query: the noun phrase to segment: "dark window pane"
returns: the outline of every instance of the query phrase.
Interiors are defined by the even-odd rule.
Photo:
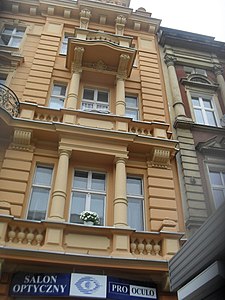
[[[83,94],[83,99],[92,100],[94,100],[94,90],[90,89],[86,89],[85,87]]]
[[[74,223],[78,223],[82,224],[84,222],[80,219],[80,215],[85,209],[86,199],[86,195],[85,193],[73,192],[72,195],[72,200],[70,214],[70,222]]]
[[[100,225],[103,225],[104,223],[104,200],[105,196],[103,195],[101,195],[91,194],[91,205],[90,210],[97,213],[100,219]]]
[[[73,187],[81,189],[87,189],[88,172],[84,171],[75,171],[75,173]]]
[[[92,189],[95,190],[105,191],[105,174],[93,173],[92,176]]]
[[[217,124],[216,125],[216,121],[215,117],[214,112],[210,111],[206,111],[206,113],[209,125],[216,126]]]
[[[35,176],[34,179],[34,183],[40,185],[49,186],[51,185],[52,171],[53,171],[52,168],[45,167],[39,166],[38,166],[36,170]]]
[[[127,180],[127,194],[130,195],[142,195],[142,179],[140,178],[136,178],[128,177]]]
[[[132,228],[134,228],[139,231],[143,231],[144,230],[143,217],[143,201],[139,199],[136,199],[128,198],[128,225]]]
[[[45,218],[47,207],[49,196],[49,190],[47,189],[42,188],[38,187],[34,187],[32,190],[30,205],[27,218],[33,220],[41,220],[45,219]]]
[[[100,91],[98,91],[98,94],[97,101],[100,102],[108,103],[108,92]]]

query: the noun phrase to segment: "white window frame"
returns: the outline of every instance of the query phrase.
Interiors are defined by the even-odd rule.
[[[9,37],[9,41],[8,44],[1,44],[0,46],[3,46],[15,48],[19,48],[21,44],[23,38],[25,34],[26,28],[23,26],[17,26],[13,25],[5,24],[1,32],[1,37],[3,36],[7,36]],[[13,46],[13,40],[15,39],[20,40],[20,41],[17,46]],[[11,34],[7,33],[4,33],[4,30],[8,28],[13,29]],[[17,29],[22,29],[24,30],[22,35],[18,35],[17,33]]]
[[[71,221],[71,214],[73,202],[73,193],[76,192],[81,193],[85,195],[85,206],[84,210],[90,211],[91,209],[91,194],[101,195],[104,196],[103,211],[103,217],[102,224],[100,224],[100,226],[104,226],[105,224],[105,220],[106,200],[106,189],[107,179],[107,175],[105,172],[101,172],[92,170],[89,170],[75,169],[73,173],[73,182],[75,179],[75,172],[77,171],[86,172],[88,175],[87,184],[87,188],[85,189],[80,188],[72,186],[71,197],[69,215],[69,222],[73,223],[75,223]],[[105,175],[105,189],[104,191],[92,189],[91,187],[92,179],[92,173],[97,174]],[[81,224],[83,223],[82,219],[80,222],[74,222],[77,224]]]
[[[207,163],[206,168],[207,166],[207,173],[210,189],[211,197],[213,201],[212,200],[214,208],[215,209],[219,209],[219,205],[218,207],[217,204],[214,198],[213,191],[214,190],[218,189],[221,190],[222,188],[224,195],[224,202],[225,200],[225,181],[223,177],[221,175],[221,178],[223,185],[213,185],[210,178],[210,172],[214,172],[213,171],[221,173],[225,173],[225,167],[224,165],[225,161],[221,162],[221,164],[215,163]]]
[[[81,106],[81,110],[86,111],[90,111],[107,112],[105,113],[109,112],[110,107],[109,106],[109,97],[110,95],[108,90],[100,88],[90,87],[88,86],[83,88],[83,92]],[[108,100],[107,102],[108,103],[104,102],[97,101],[98,96],[98,92],[103,92],[108,94]],[[90,90],[94,91],[94,99],[85,99],[84,96],[84,91],[86,90]]]
[[[60,50],[59,54],[64,55],[68,54],[67,53],[68,43],[68,38],[73,34],[68,33],[64,33],[64,35],[61,43]]]
[[[45,215],[45,219],[44,217],[45,220],[49,209],[49,205],[51,193],[52,188],[53,174],[54,169],[53,165],[47,165],[37,164],[34,171],[32,183],[30,195],[28,208],[27,210],[27,214],[26,218],[30,220],[43,220],[41,219],[29,218],[29,213],[32,201],[33,190],[36,188],[38,188],[49,191],[48,192],[48,197],[46,205]],[[35,182],[35,178],[37,173],[38,168],[42,168],[51,169],[51,174],[50,183],[49,185],[39,184]]]
[[[64,108],[65,104],[65,102],[67,94],[67,83],[61,82],[54,82],[52,88],[50,97],[49,102],[49,107],[55,109],[59,109]],[[57,86],[65,87],[65,95],[62,95],[54,94],[54,88]],[[58,99],[58,101],[57,103],[61,105],[55,105],[55,104],[52,100],[52,98],[54,98]]]
[[[144,195],[144,180],[142,176],[131,175],[129,173],[127,176],[127,182],[129,178],[136,179],[137,179],[141,181],[141,188],[142,194],[129,194],[128,189],[127,190],[128,211],[128,215],[129,213],[129,201],[130,199],[134,199],[138,201],[141,201],[142,205],[142,224],[140,224],[140,228],[136,230],[139,231],[144,231],[145,229],[145,217],[144,210],[145,212],[144,206],[145,208]],[[129,222],[128,221],[128,226],[130,226]],[[133,228],[132,225],[131,227]]]
[[[137,95],[133,95],[127,94],[125,96],[125,116],[131,117],[132,119],[138,121],[140,118],[139,104],[139,100]],[[135,98],[137,102],[137,106],[136,107],[132,106],[130,106],[128,105],[126,100],[128,99],[126,98]],[[127,113],[127,110],[133,111],[137,113],[137,118],[133,118]]]

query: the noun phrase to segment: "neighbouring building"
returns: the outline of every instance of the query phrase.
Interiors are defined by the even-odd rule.
[[[184,230],[180,188],[178,177],[177,163],[175,158],[178,151],[178,141],[172,134],[168,107],[157,36],[161,21],[153,18],[143,7],[134,12],[129,6],[130,0],[61,0],[1,0],[0,53],[0,277],[0,300],[38,299],[80,298],[141,299],[177,300],[176,293],[170,292],[168,277],[168,261],[179,249]],[[81,211],[97,212],[101,220],[99,225],[91,226],[84,224],[80,217]],[[200,198],[201,221],[207,216],[206,203]],[[217,86],[211,79],[205,79],[211,91],[217,91]],[[194,178],[196,187],[200,186],[200,169]],[[208,148],[208,142],[199,144],[199,149]],[[216,145],[223,145],[223,140],[219,138]],[[193,82],[186,78],[187,85]]]
[[[189,239],[178,253],[170,261],[170,271],[171,287],[173,291],[178,291],[178,298],[185,300],[192,299],[196,300],[205,299],[225,299],[225,226],[224,222],[225,206],[225,81],[224,77],[225,71],[225,43],[217,41],[212,37],[166,28],[161,28],[159,40],[167,93],[173,127],[173,135],[179,142],[179,152],[176,157],[178,161],[180,183],[181,187],[185,226]]]

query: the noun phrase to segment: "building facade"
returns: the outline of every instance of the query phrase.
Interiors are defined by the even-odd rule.
[[[83,297],[120,299],[132,291],[133,300],[141,295],[151,299],[176,299],[176,293],[170,293],[168,281],[168,260],[178,251],[184,227],[176,159],[178,141],[172,135],[168,108],[157,38],[160,22],[142,8],[134,12],[129,6],[130,0],[99,1],[83,0],[74,1],[40,0],[31,1],[17,0],[3,0],[1,4],[0,85],[0,236],[1,269],[0,299],[34,299],[40,296],[44,299],[66,297],[79,298]],[[99,214],[100,224],[93,226],[85,225],[80,218],[81,211],[92,211]],[[113,281],[112,294],[99,295],[97,291],[103,290]],[[79,291],[70,293],[67,282],[73,282],[73,288],[77,287]]]
[[[177,156],[179,169],[179,175],[181,186],[185,226],[187,234],[190,238],[179,253],[170,261],[171,284],[172,290],[178,290],[179,299],[224,299],[225,273],[225,228],[224,224],[225,194],[225,125],[224,121],[225,111],[225,43],[217,41],[212,37],[166,28],[161,28],[160,40],[162,60],[167,92],[174,132],[174,137],[178,139],[180,151]]]

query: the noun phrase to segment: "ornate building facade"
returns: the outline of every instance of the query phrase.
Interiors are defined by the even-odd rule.
[[[77,299],[84,297],[119,299],[123,297],[157,299],[176,299],[176,294],[170,292],[168,281],[168,261],[178,251],[184,227],[176,158],[178,141],[172,134],[157,37],[160,21],[141,8],[134,12],[129,6],[130,0],[99,1],[83,0],[74,1],[42,0],[3,0],[1,4],[0,87],[0,247],[1,266],[0,299],[34,299],[40,296],[44,299],[66,297]],[[93,211],[99,215],[99,224],[94,226],[85,225],[79,216],[84,211]],[[177,104],[178,111],[183,109],[183,105]],[[204,218],[205,205],[202,209]]]
[[[173,126],[174,137],[178,139],[180,151],[177,156],[182,195],[182,202],[184,213],[184,218],[187,234],[190,238],[179,253],[170,261],[171,285],[173,290],[178,290],[179,299],[224,299],[225,273],[225,227],[224,223],[225,199],[225,125],[224,121],[225,111],[225,43],[217,41],[212,37],[166,28],[161,28],[160,40],[161,54],[168,98]]]

